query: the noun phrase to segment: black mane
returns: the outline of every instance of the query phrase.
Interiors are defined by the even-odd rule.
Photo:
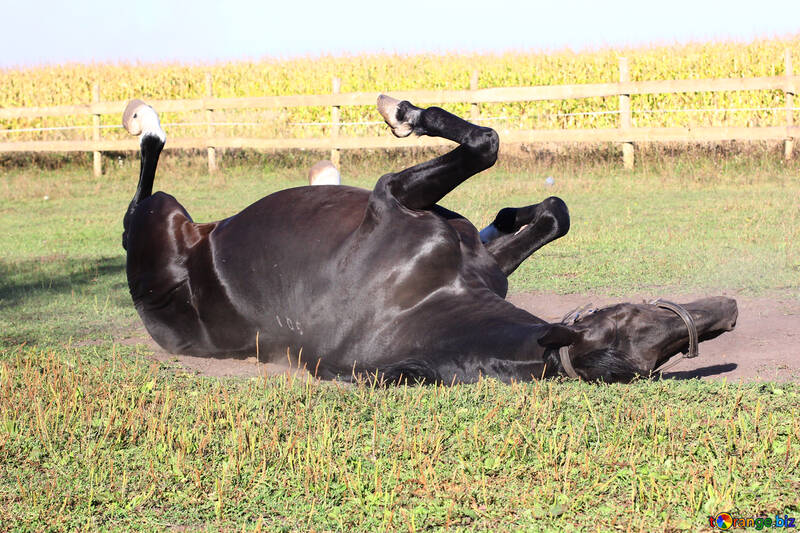
[[[573,356],[572,365],[581,376],[588,381],[602,381],[607,383],[620,382],[629,382],[640,375],[639,369],[631,364],[627,353],[609,347],[603,349],[595,350],[577,357]],[[545,377],[549,377],[566,374],[560,360],[558,350],[547,350],[545,357],[548,369],[554,369],[552,373],[548,370]]]

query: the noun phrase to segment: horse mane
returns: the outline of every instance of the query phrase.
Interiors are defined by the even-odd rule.
[[[573,367],[588,381],[600,381],[608,383],[619,382],[629,382],[640,375],[639,369],[630,362],[628,353],[609,347],[586,353],[572,359]],[[545,355],[547,367],[557,369],[555,373],[548,372],[546,377],[565,374],[557,350],[551,349]]]
[[[348,369],[336,368],[324,364],[319,367],[317,376],[324,379],[351,382],[363,381],[369,384],[376,384],[380,386],[388,386],[408,384],[413,385],[417,384],[432,385],[444,383],[440,373],[427,361],[421,359],[409,358],[392,364],[369,368],[357,365]]]
[[[347,369],[320,368],[319,377],[350,382],[364,381],[368,384],[383,386],[424,384],[431,385],[445,383],[439,371],[426,360],[414,358],[410,358],[395,363],[374,368],[366,368],[357,366]],[[592,351],[573,359],[573,365],[587,381],[599,381],[607,383],[622,382],[629,382],[640,375],[638,368],[631,363],[627,353],[609,347]],[[550,378],[565,374],[557,350],[550,349],[545,353],[546,371],[544,377]]]
[[[410,385],[420,384],[431,385],[446,383],[440,372],[426,360],[415,358],[409,358],[396,363],[375,367],[366,367],[358,365],[348,368],[340,368],[322,364],[318,367],[316,376],[322,379],[355,382],[361,381],[379,386]],[[599,381],[607,383],[622,382],[629,382],[641,374],[631,362],[627,353],[609,347],[592,351],[577,357],[572,361],[573,365],[587,381]],[[548,349],[544,355],[546,366],[544,378],[552,378],[564,374],[557,349]]]

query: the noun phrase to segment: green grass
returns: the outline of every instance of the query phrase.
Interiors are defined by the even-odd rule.
[[[799,506],[800,419],[797,412],[800,392],[796,386],[658,382],[603,386],[555,381],[509,386],[490,381],[467,387],[370,389],[276,379],[228,380],[203,379],[147,366],[139,356],[106,347],[88,351],[19,349],[5,355],[0,366],[0,456],[4,465],[0,483],[0,518],[6,529],[82,529],[151,530],[177,526],[215,530],[414,530],[450,527],[498,530],[611,530],[616,525],[637,530],[701,529],[710,514],[726,511],[751,515],[798,514]]]
[[[136,164],[123,159],[97,180],[82,166],[48,170],[21,167],[2,172],[0,183],[0,530],[351,530],[368,531],[388,529],[565,530],[698,530],[708,526],[707,515],[727,511],[742,516],[800,514],[800,387],[796,384],[737,384],[691,381],[642,382],[612,386],[556,381],[508,386],[489,380],[473,386],[376,389],[288,379],[215,379],[188,375],[167,364],[151,363],[146,348],[117,343],[138,321],[128,297],[120,239],[122,215],[134,187]],[[509,159],[458,189],[443,202],[483,225],[504,205],[522,205],[556,193],[568,202],[572,216],[571,234],[540,251],[511,278],[512,290],[626,293],[696,292],[781,293],[799,297],[800,257],[800,182],[797,164],[784,165],[772,154],[705,153],[690,157],[666,151],[649,154],[632,175],[618,170],[615,154],[586,163],[578,156],[529,156],[525,162]],[[225,217],[273,190],[302,183],[311,158],[301,155],[280,158],[289,166],[273,166],[268,159],[224,159],[222,175],[209,178],[196,160],[167,157],[156,187],[177,195],[197,221]],[[345,181],[369,188],[379,174],[400,164],[384,158],[345,156]],[[550,174],[556,186],[544,186]]]

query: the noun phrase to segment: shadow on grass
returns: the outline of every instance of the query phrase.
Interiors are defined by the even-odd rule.
[[[0,311],[4,311],[19,304],[22,300],[44,294],[50,295],[74,291],[90,284],[96,284],[110,277],[118,277],[125,269],[125,258],[121,256],[117,257],[85,258],[69,258],[62,256],[56,256],[16,262],[0,261]]]
[[[0,261],[0,322],[3,326],[0,336],[0,345],[39,344],[71,337],[79,337],[82,333],[102,331],[102,324],[114,326],[120,318],[129,314],[131,307],[124,274],[125,266],[125,257],[80,257],[53,256],[21,261]]]

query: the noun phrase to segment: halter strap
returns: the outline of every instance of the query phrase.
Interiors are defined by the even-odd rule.
[[[568,376],[574,379],[580,379],[580,376],[576,372],[573,367],[571,363],[571,359],[569,353],[569,349],[568,345],[559,347],[559,355],[562,366]]]
[[[664,300],[659,298],[648,303],[672,311],[682,319],[688,330],[689,338],[688,350],[681,356],[667,361],[652,372],[662,373],[666,370],[674,366],[685,358],[696,358],[699,354],[698,340],[699,338],[694,320],[690,313],[684,308],[676,303]]]
[[[560,323],[571,326],[586,314],[591,314],[597,311],[597,309],[592,307],[591,302],[572,310],[565,314]],[[575,379],[581,379],[575,370],[571,362],[571,358],[569,352],[569,345],[565,345],[560,347],[558,351],[559,356],[562,367],[569,377]]]

